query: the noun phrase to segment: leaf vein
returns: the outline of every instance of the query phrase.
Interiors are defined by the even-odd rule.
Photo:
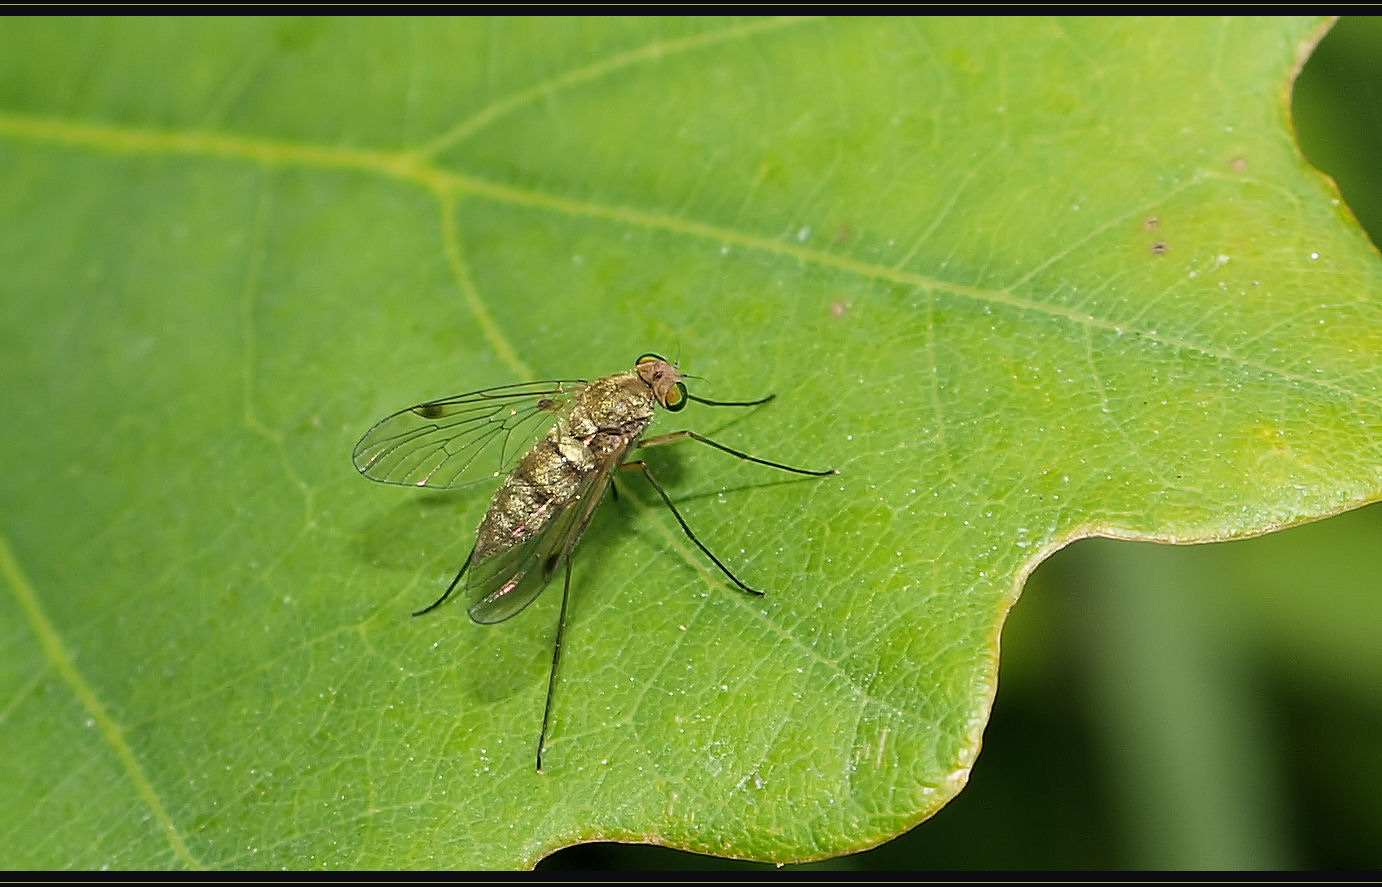
[[[191,853],[128,742],[121,727],[78,669],[57,630],[41,606],[38,594],[19,565],[7,537],[0,535],[0,571],[25,614],[49,661],[100,730],[126,772],[138,795],[146,804],[177,858],[190,867],[198,869],[204,868]]]

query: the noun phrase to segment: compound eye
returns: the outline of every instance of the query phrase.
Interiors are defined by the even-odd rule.
[[[665,361],[661,356],[654,353],[645,353],[637,358],[635,365],[640,365],[655,361]]]
[[[685,385],[681,382],[677,382],[673,387],[669,389],[666,395],[664,404],[667,410],[675,412],[683,409],[687,403],[688,397]]]

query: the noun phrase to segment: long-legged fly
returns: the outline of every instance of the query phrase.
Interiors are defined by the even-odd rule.
[[[680,412],[689,400],[713,406],[754,406],[771,400],[773,395],[747,402],[712,401],[689,394],[677,368],[656,354],[643,354],[629,371],[593,380],[553,380],[501,386],[419,404],[382,419],[363,436],[352,453],[356,468],[375,481],[432,488],[452,488],[496,477],[512,465],[480,525],[473,549],[441,598],[413,615],[427,613],[447,600],[465,576],[470,618],[481,624],[499,623],[518,614],[540,594],[559,569],[565,573],[562,603],[537,754],[537,769],[541,773],[569,601],[572,554],[617,469],[638,469],[647,478],[691,541],[744,593],[763,594],[743,582],[697,538],[644,461],[625,461],[632,450],[688,438],[741,459],[799,474],[821,476],[836,473],[798,468],[748,455],[688,430],[642,438],[658,407]]]

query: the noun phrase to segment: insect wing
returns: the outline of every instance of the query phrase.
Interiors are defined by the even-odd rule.
[[[495,387],[419,404],[385,418],[367,432],[353,450],[354,465],[364,476],[380,482],[435,488],[453,488],[497,477],[541,437],[585,384],[585,380],[550,380]]]
[[[569,556],[588,526],[609,482],[612,465],[591,472],[583,478],[571,499],[538,531],[518,544],[477,560],[471,567],[467,589],[472,603],[467,612],[476,623],[490,624],[507,620],[527,607],[544,589]]]

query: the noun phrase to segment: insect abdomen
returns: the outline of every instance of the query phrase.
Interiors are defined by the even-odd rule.
[[[543,529],[553,514],[571,501],[586,474],[599,469],[594,456],[581,440],[569,436],[562,424],[557,424],[540,443],[523,456],[497,492],[477,534],[476,557],[485,557],[514,546]]]

